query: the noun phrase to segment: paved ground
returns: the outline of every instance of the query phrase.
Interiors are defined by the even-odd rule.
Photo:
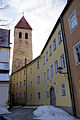
[[[33,115],[33,111],[36,109],[30,108],[25,109],[27,108],[20,108],[18,109],[12,109],[10,114],[4,115],[2,116],[5,116],[11,119],[12,120],[37,120],[37,118]],[[38,120],[39,120],[39,119],[38,118]]]

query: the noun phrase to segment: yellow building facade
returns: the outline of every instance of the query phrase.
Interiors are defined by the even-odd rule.
[[[67,72],[65,58],[63,43],[63,40],[59,41],[58,34],[62,37],[61,28],[60,24],[58,24],[55,30],[51,34],[46,44],[45,45],[41,54],[39,57],[32,61],[32,63],[26,66],[27,72],[27,105],[42,105],[46,104],[48,105],[52,104],[52,105],[61,107],[65,109],[67,108],[68,110],[72,109],[70,94],[69,86],[68,81],[68,79],[66,75],[62,75],[58,73],[57,68],[57,67],[61,67],[65,68],[62,70],[65,72]],[[40,68],[37,68],[37,64],[38,66]],[[54,96],[51,95],[53,94]]]

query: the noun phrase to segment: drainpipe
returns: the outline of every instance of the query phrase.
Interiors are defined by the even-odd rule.
[[[25,66],[26,70],[26,106],[27,104],[27,66]]]
[[[73,112],[73,115],[76,116],[76,110],[75,101],[73,87],[72,79],[70,67],[69,57],[67,45],[65,32],[64,27],[63,19],[64,18],[60,17],[60,21],[61,25],[62,35],[63,39],[64,49],[66,61],[67,71],[68,75],[68,79],[70,91],[71,99]]]

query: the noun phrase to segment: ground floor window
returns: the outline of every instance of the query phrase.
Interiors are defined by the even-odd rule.
[[[39,91],[37,94],[37,99],[41,99],[41,93]]]
[[[61,96],[66,96],[66,91],[65,84],[63,83],[61,83]]]

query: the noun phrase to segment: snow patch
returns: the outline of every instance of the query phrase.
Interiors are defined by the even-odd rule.
[[[63,110],[62,109],[51,106],[43,105],[45,106],[39,106],[33,113],[37,118],[38,119],[44,120],[42,119],[49,120],[53,120],[51,119],[56,120],[80,120],[70,115],[66,112]]]
[[[0,107],[0,114],[7,114],[12,113],[8,111],[7,108],[3,107]]]

